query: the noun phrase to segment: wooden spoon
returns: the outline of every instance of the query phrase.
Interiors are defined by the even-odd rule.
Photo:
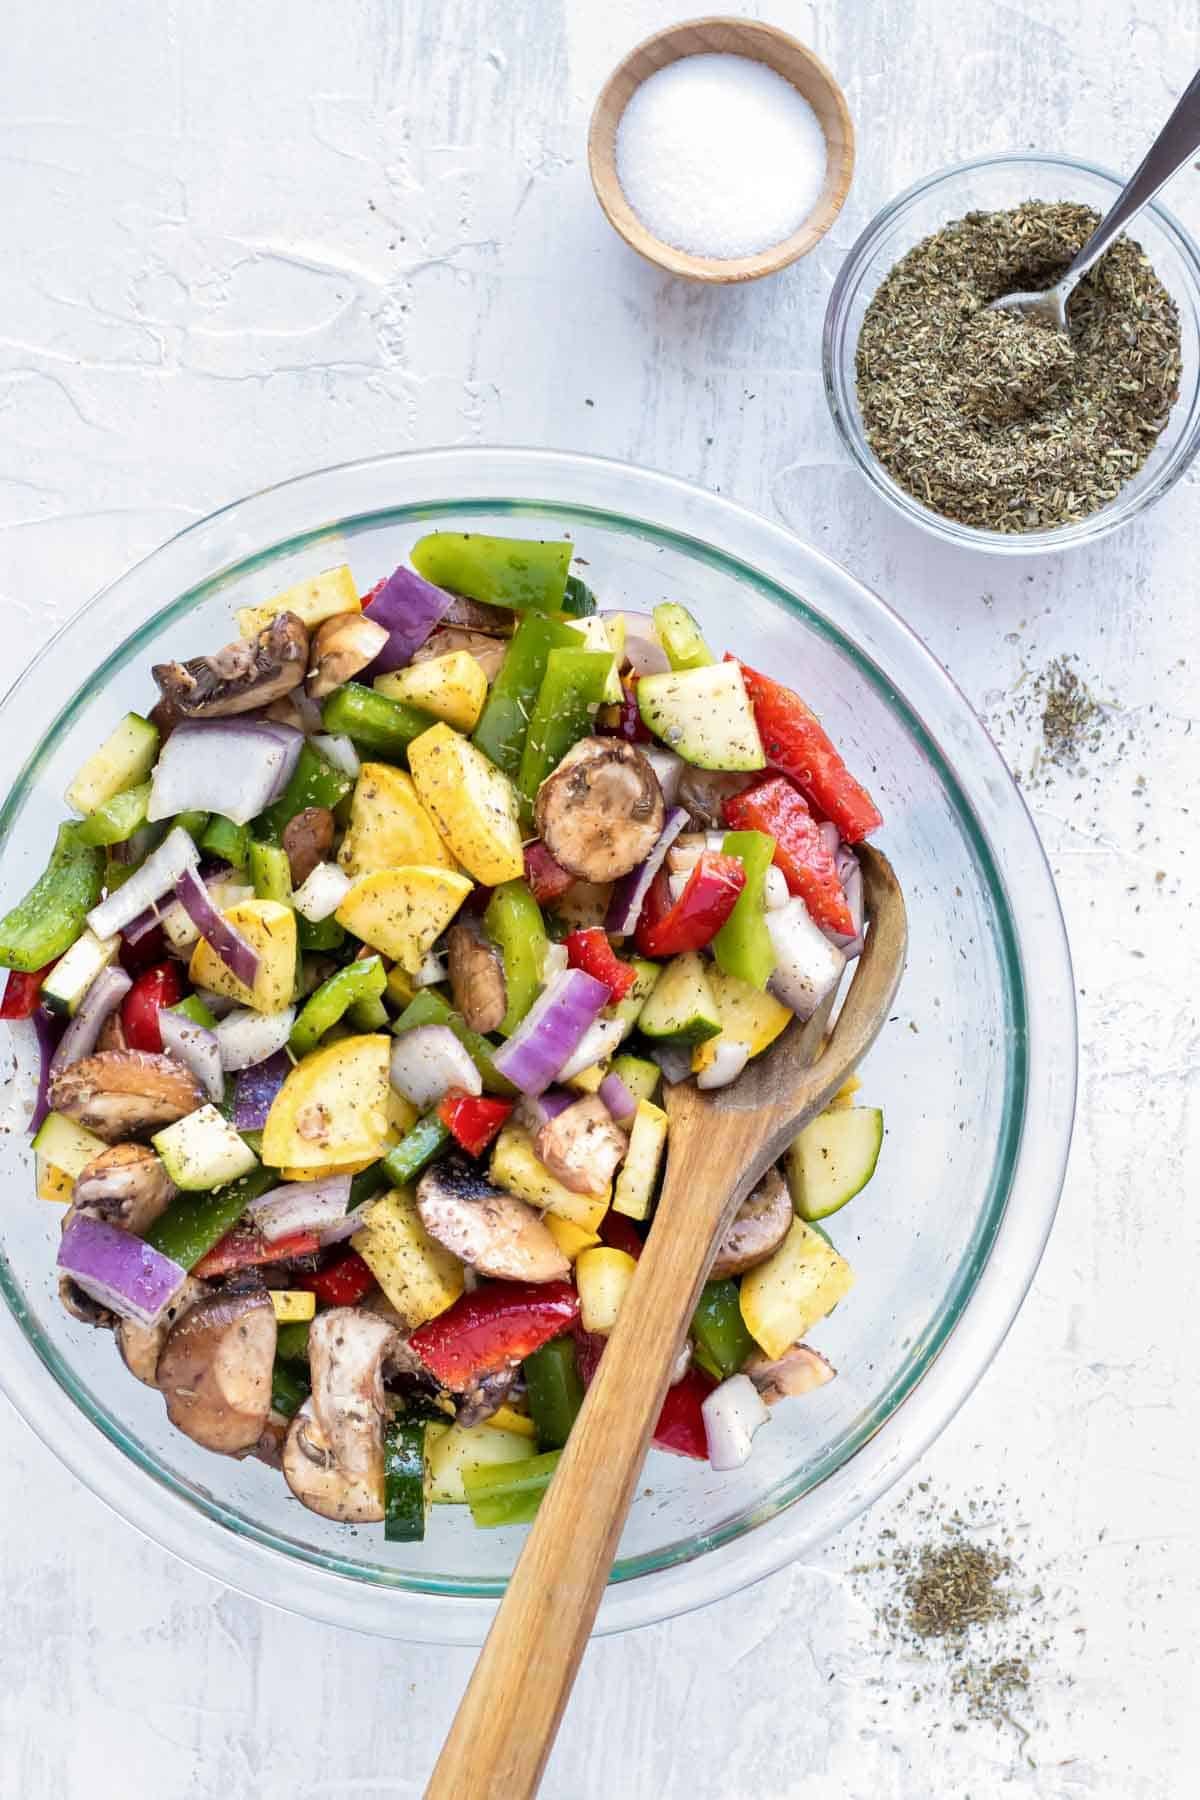
[[[881,853],[860,847],[869,934],[829,1041],[822,1048],[831,1002],[803,1027],[794,1025],[730,1087],[703,1093],[690,1082],[666,1090],[671,1123],[669,1161],[654,1223],[618,1319],[426,1790],[428,1800],[523,1800],[537,1791],[611,1569],[614,1553],[674,1365],[715,1251],[744,1198],[804,1125],[825,1107],[875,1039],[889,1012],[903,967],[907,935],[904,901],[891,867]]]

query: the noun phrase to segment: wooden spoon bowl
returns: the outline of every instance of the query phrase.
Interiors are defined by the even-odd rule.
[[[635,251],[670,274],[708,283],[744,282],[775,273],[809,252],[827,231],[841,209],[850,186],[854,164],[854,129],[845,97],[831,72],[805,45],[779,28],[751,20],[726,17],[707,17],[675,25],[648,37],[628,54],[601,90],[591,118],[588,143],[589,170],[597,198],[611,224]],[[651,233],[630,206],[617,173],[616,140],[620,120],[635,90],[652,74],[682,57],[707,52],[741,55],[766,64],[795,87],[811,105],[821,125],[826,144],[826,173],[821,192],[809,217],[786,239],[752,255],[733,258],[702,257],[676,248]]]

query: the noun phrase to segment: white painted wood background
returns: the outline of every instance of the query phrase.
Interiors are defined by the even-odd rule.
[[[911,1672],[873,1647],[849,1571],[858,1538],[705,1613],[592,1649],[545,1787],[554,1800],[671,1795],[837,1800],[1083,1796],[1167,1800],[1197,1792],[1198,1769],[1200,1209],[1197,1205],[1195,817],[1196,476],[1149,517],[1091,553],[1001,566],[942,549],[884,514],[839,454],[819,386],[822,309],[840,258],[876,206],[930,168],[986,149],[1057,148],[1130,168],[1200,59],[1196,0],[782,0],[752,8],[808,40],[841,76],[859,127],[859,170],[846,212],[818,255],[747,292],[700,293],[655,277],[615,241],[592,202],[583,157],[588,107],[610,67],[641,34],[687,11],[681,0],[256,0],[9,0],[0,55],[0,585],[6,667],[18,664],[99,585],[181,525],[234,496],[312,466],[394,447],[505,441],[596,450],[688,475],[782,519],[890,597],[998,725],[1019,672],[1070,650],[1134,741],[1032,797],[1074,934],[1084,1039],[1080,1127],[1061,1219],[1034,1292],[996,1365],[923,1468],[947,1496],[986,1491],[1003,1478],[1071,1612],[1064,1663],[1024,1760],[1011,1733],[938,1730],[907,1701]],[[266,1612],[144,1544],[74,1483],[7,1410],[0,1410],[0,1786],[4,1800],[416,1796],[469,1670],[469,1654],[385,1645]],[[1200,225],[1200,173],[1178,179],[1169,204]]]

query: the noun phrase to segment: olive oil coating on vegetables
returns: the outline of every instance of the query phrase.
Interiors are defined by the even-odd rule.
[[[1010,211],[968,214],[915,246],[891,269],[866,310],[856,354],[857,389],[868,443],[892,477],[929,508],[970,526],[1017,534],[1081,520],[1110,502],[1143,465],[1164,429],[1180,388],[1181,342],[1177,308],[1137,243],[1120,238],[1079,286],[1068,306],[1068,335],[1031,319],[986,308],[1003,294],[1053,286],[1100,220],[1083,204],[1028,201]]]

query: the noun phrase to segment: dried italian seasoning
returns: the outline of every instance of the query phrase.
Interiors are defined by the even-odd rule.
[[[1165,427],[1180,387],[1181,341],[1177,308],[1137,243],[1120,238],[1077,289],[1068,307],[1069,333],[1018,315],[986,310],[1002,294],[1053,286],[1100,219],[1086,205],[1029,201],[1009,211],[969,214],[916,245],[887,275],[866,311],[857,347],[857,387],[868,443],[893,478],[932,510],[971,526],[1016,534],[1081,520],[1110,502],[1143,465]]]

